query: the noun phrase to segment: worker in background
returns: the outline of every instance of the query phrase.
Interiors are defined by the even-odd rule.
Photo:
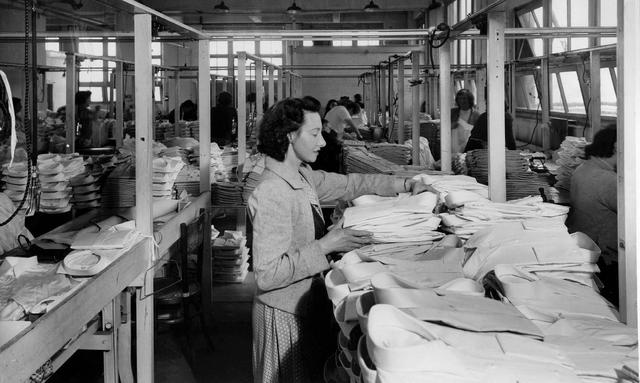
[[[217,105],[211,109],[211,138],[212,142],[216,142],[220,147],[230,144],[234,141],[235,129],[237,129],[237,124],[238,116],[236,108],[233,107],[233,97],[229,92],[223,91],[217,96]]]
[[[363,174],[344,175],[311,170],[307,164],[314,162],[325,145],[318,105],[309,99],[288,98],[281,101],[265,112],[259,128],[258,150],[266,156],[265,169],[260,183],[249,198],[248,209],[253,226],[253,265],[258,289],[253,305],[253,362],[254,382],[322,382],[323,362],[336,359],[328,357],[336,350],[336,333],[331,334],[332,305],[327,296],[321,274],[329,269],[328,256],[332,253],[349,251],[371,243],[373,238],[369,232],[336,227],[327,232],[322,216],[320,203],[325,201],[350,200],[364,194],[395,195],[400,192],[409,191],[416,193],[427,190],[427,186],[418,181],[385,175]],[[327,362],[326,371],[338,371],[329,367],[331,362]]]
[[[362,99],[362,95],[358,93],[354,95],[354,101],[360,108],[361,109],[359,114],[358,117],[362,123],[363,126],[368,126],[368,120],[365,109],[363,108],[365,107],[364,103]]]
[[[617,136],[616,127],[613,123],[595,134],[592,144],[585,146],[585,160],[574,172],[571,178],[570,196],[571,200],[571,209],[567,222],[567,226],[570,232],[580,231],[588,235],[601,249],[602,255],[598,263],[601,270],[600,278],[605,286],[601,293],[614,304],[618,305],[617,241],[617,176],[616,172],[617,156]]]
[[[185,101],[180,105],[178,120],[181,121],[196,121],[198,118],[197,112],[198,113],[197,105],[191,100],[189,99]],[[168,121],[175,124],[175,109],[171,110],[167,116]]]
[[[466,152],[477,149],[484,149],[488,148],[488,114],[484,111],[478,118],[474,125],[464,150]],[[516,143],[512,127],[513,119],[510,114],[505,109],[505,147],[510,150],[516,150]]]
[[[326,115],[330,110],[338,105],[338,104],[337,100],[333,99],[330,99],[327,103],[325,107],[323,119],[324,117],[326,120]]]
[[[91,147],[92,145],[93,123],[95,119],[95,114],[89,107],[91,100],[91,91],[78,91],[75,96],[76,120],[77,125],[76,140],[76,147],[83,148]]]
[[[460,89],[455,96],[456,107],[451,109],[451,152],[454,154],[464,152],[465,147],[470,136],[473,128],[480,115],[475,109],[475,98],[472,92],[467,89]]]
[[[328,122],[328,128],[336,132],[338,140],[355,138],[362,140],[362,136],[359,131],[357,126],[351,117],[360,113],[360,106],[353,101],[347,100],[337,106],[331,109],[325,116],[325,118]],[[350,135],[352,131],[354,135]]]

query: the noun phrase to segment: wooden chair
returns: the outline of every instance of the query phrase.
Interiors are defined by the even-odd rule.
[[[190,321],[198,315],[202,331],[209,347],[213,350],[214,346],[206,327],[205,313],[202,309],[201,296],[201,287],[203,271],[203,265],[204,241],[210,239],[205,239],[205,225],[210,224],[208,211],[201,209],[196,219],[188,224],[184,223],[180,224],[180,236],[177,242],[177,252],[175,261],[167,264],[176,266],[174,271],[168,270],[168,276],[156,279],[155,283],[156,325],[174,325],[181,324],[183,334],[186,341],[185,350],[191,354],[193,350],[191,340]],[[196,254],[196,265],[190,265],[189,254]]]

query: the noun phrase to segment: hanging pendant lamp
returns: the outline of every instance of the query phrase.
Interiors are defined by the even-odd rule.
[[[437,0],[432,0],[431,4],[427,7],[428,11],[431,11],[436,9],[442,6],[442,4]]]
[[[224,3],[224,0],[222,0],[220,3],[220,4],[215,5],[214,8],[215,11],[221,13],[228,13],[230,12],[230,8]]]
[[[288,7],[286,11],[290,14],[295,14],[302,11],[302,9],[298,6],[296,5],[295,1],[294,1],[291,6]]]
[[[375,4],[373,0],[369,0],[371,1],[364,7],[364,11],[367,12],[373,12],[378,10],[381,8],[376,4]]]

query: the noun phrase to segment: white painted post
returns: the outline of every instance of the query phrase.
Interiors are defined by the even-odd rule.
[[[487,121],[489,160],[489,198],[495,202],[506,202],[506,179],[505,146],[504,72],[505,42],[504,34],[505,22],[505,12],[489,12],[488,18],[487,53],[488,118]]]
[[[124,63],[120,61],[116,63],[115,96],[116,101],[115,106],[116,119],[116,123],[114,128],[114,132],[116,144],[116,147],[122,147],[123,141],[124,119],[124,99],[125,95],[124,84]]]
[[[404,71],[405,61],[401,59],[398,63],[398,124],[397,135],[399,144],[403,144],[405,139],[404,125],[405,117],[405,86]],[[414,166],[420,164],[414,162]],[[413,94],[413,87],[412,89],[412,96]],[[412,59],[414,58],[412,55]]]
[[[415,166],[420,164],[420,126],[419,115],[420,93],[420,86],[416,85],[411,88],[412,98],[412,162]],[[412,65],[412,78],[417,79],[420,74],[420,51],[412,51],[411,55]],[[404,67],[404,61],[399,63]],[[399,122],[403,124],[403,121]]]
[[[640,215],[637,190],[640,177],[640,157],[637,152],[640,145],[640,135],[637,129],[640,124],[640,113],[637,108],[640,103],[640,74],[636,69],[640,64],[640,24],[636,23],[640,15],[640,2],[633,0],[618,0],[618,50],[617,54],[618,76],[618,127],[617,131],[618,169],[618,224],[619,306],[622,320],[630,326],[637,327],[638,321],[638,307],[637,303],[638,291],[637,276],[639,271],[637,262],[638,240],[640,233],[638,222]]]
[[[270,65],[268,68],[268,97],[267,104],[269,107],[273,105],[274,101],[274,67]]]
[[[66,137],[66,142],[72,152],[75,152],[76,123],[75,116],[75,97],[77,81],[76,60],[75,54],[67,53],[66,58],[66,70],[65,74],[66,82],[66,105],[65,109],[66,117],[65,116],[66,123],[65,127]]]
[[[136,111],[135,115],[136,129],[135,147],[136,151],[136,228],[142,235],[149,236],[153,235],[152,209],[152,152],[153,102],[152,98],[153,80],[151,57],[151,31],[152,17],[148,14],[135,14],[134,19],[135,47],[135,101]],[[153,295],[148,295],[153,289],[153,281],[152,254],[148,254],[149,260],[149,268],[144,279],[144,288],[138,289],[136,307],[137,318],[136,322],[137,338],[136,354],[137,358],[137,382],[142,383],[152,383],[154,379],[154,308]],[[145,297],[143,292],[148,293]]]
[[[264,86],[263,85],[263,61],[255,61],[255,71],[256,77],[255,75],[256,97],[256,122],[261,120],[263,113]]]
[[[589,119],[591,127],[591,139],[601,128],[601,82],[600,69],[601,65],[600,60],[600,52],[596,51],[592,51],[590,54],[590,85],[589,106],[587,112],[589,115]]]
[[[244,163],[246,151],[246,125],[247,119],[246,96],[246,52],[238,52],[238,89],[237,93],[238,97],[238,126],[237,130],[238,134],[238,165],[242,165]]]
[[[173,108],[174,112],[174,135],[180,138],[181,134],[178,122],[180,119],[180,81],[181,83],[180,76],[180,71],[176,69],[175,74],[175,78],[174,97],[172,101]]]
[[[439,83],[440,97],[440,131],[441,169],[444,171],[451,171],[452,152],[451,151],[451,72],[450,68],[451,64],[451,44],[448,40],[445,44],[438,49],[439,53],[440,85]]]

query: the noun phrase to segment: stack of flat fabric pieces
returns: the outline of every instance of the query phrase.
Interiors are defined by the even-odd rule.
[[[411,159],[411,147],[406,145],[387,143],[373,143],[368,145],[368,150],[372,153],[399,165],[406,165],[410,163]]]
[[[463,175],[436,174],[423,173],[413,177],[414,179],[419,180],[426,185],[428,185],[435,191],[439,192],[440,201],[444,202],[445,197],[450,193],[463,191],[473,193],[473,194],[483,198],[488,198],[488,187],[485,185],[480,183],[474,178],[469,176]]]
[[[212,204],[220,206],[242,206],[245,202],[243,199],[243,183],[233,182],[216,182],[212,184]]]
[[[73,190],[73,197],[71,201],[76,209],[96,208],[101,206],[101,196],[99,183],[99,179],[88,173],[85,173],[75,176],[70,179],[70,185]]]
[[[106,178],[101,191],[101,203],[103,207],[111,208],[126,207],[132,207],[136,205],[135,196],[136,186],[135,177],[135,166],[129,161],[119,164],[110,172]]]
[[[469,175],[477,179],[477,181],[488,186],[488,163],[489,155],[487,149],[478,149],[467,152],[465,159]],[[518,174],[528,170],[528,162],[525,157],[522,156],[519,151],[513,150],[505,150],[505,158],[506,176],[508,180],[511,174]]]
[[[183,167],[180,171],[174,183],[174,186],[177,191],[178,195],[184,190],[189,194],[193,196],[199,195],[200,189],[200,171],[199,166],[188,164]]]
[[[175,135],[175,129],[173,124],[166,120],[162,120],[156,127],[155,130],[156,134],[155,136],[157,141],[165,141],[174,137]]]
[[[74,176],[84,172],[84,163],[81,157],[74,157],[70,155],[42,154],[38,156],[38,169],[41,192],[40,199],[39,212],[54,214],[64,213],[70,211],[72,207],[70,203],[72,190],[69,184],[69,179]]]
[[[246,202],[262,179],[262,174],[265,168],[265,156],[260,153],[248,157],[242,168],[243,173],[242,180],[244,184],[243,191],[243,200]]]
[[[425,175],[451,175],[452,173],[447,171],[435,170],[429,168],[424,166],[410,165],[401,165],[402,170],[396,171],[392,174],[398,177],[411,178],[424,174]]]
[[[529,221],[547,225],[551,228],[566,231],[565,221],[570,207],[543,202],[541,197],[529,197],[504,203],[497,203],[470,193],[462,191],[450,193],[445,198],[449,211],[440,214],[442,221],[442,230],[466,238],[483,228],[491,227],[499,223]]]
[[[417,195],[390,201],[351,207],[346,209],[343,216],[344,220],[343,227],[352,229],[370,231],[373,235],[373,240],[378,243],[401,242],[421,242],[437,240],[443,237],[442,233],[436,231],[441,220],[432,212],[437,202],[437,195],[429,192],[425,192]]]
[[[370,152],[365,147],[343,147],[343,154],[344,168],[346,173],[372,173],[391,174],[402,169],[400,166],[392,162]]]
[[[191,152],[189,149],[178,146],[172,146],[165,149],[160,152],[160,157],[175,157],[179,158],[184,162],[188,164],[190,160],[189,156]]]
[[[23,198],[28,183],[27,174],[28,176],[27,167],[27,162],[15,162],[11,165],[8,163],[3,165],[2,168],[3,193],[6,194],[16,207],[19,205]],[[23,208],[24,211],[29,207],[25,205],[30,201],[27,199]]]
[[[153,173],[152,180],[153,181],[152,190],[154,199],[171,199],[175,181],[185,164],[179,157],[174,158],[166,157],[162,157],[158,158],[154,158],[152,164]]]
[[[242,233],[243,232],[226,230],[221,237],[215,238],[212,242],[213,268],[213,281],[220,283],[242,283],[247,275],[249,266],[248,262],[249,254],[249,250],[246,246],[246,239]]]
[[[363,147],[367,144],[366,143],[365,141],[355,140],[343,140],[342,145],[345,146]]]
[[[178,122],[179,128],[180,137],[190,137],[195,139],[199,141],[199,121],[184,121],[182,120]]]
[[[552,193],[550,176],[547,174],[540,174],[528,170],[517,173],[511,173],[506,180],[506,192],[507,200],[513,200],[530,196],[535,196],[540,195],[540,190],[542,190],[547,197]]]
[[[570,191],[571,177],[574,171],[583,161],[585,147],[588,143],[585,138],[581,137],[567,136],[561,144],[559,151],[557,152],[558,156],[555,167],[550,164],[546,164],[550,172],[556,175],[557,183],[556,181],[555,187]]]

